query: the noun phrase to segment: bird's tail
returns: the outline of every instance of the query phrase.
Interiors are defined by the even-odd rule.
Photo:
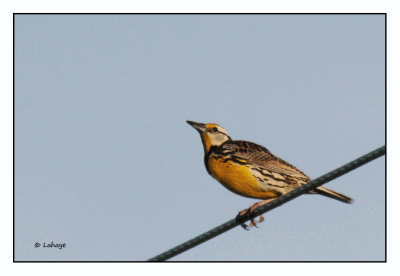
[[[319,187],[313,192],[317,192],[316,193],[330,198],[338,200],[345,203],[352,203],[353,201],[353,199],[343,194],[337,192],[333,190],[323,187]]]

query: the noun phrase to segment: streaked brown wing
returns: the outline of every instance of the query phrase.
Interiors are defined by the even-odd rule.
[[[267,149],[261,146],[251,142],[243,141],[228,141],[219,147],[218,153],[225,155],[230,155],[234,159],[235,159],[239,162],[241,161],[248,164],[260,167],[261,169],[265,169],[273,172],[282,174],[294,177],[298,177],[310,179],[306,175],[295,167],[270,153]]]

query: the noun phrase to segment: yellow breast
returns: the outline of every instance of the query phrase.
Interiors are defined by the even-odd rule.
[[[266,199],[276,197],[278,194],[272,191],[267,191],[261,190],[258,183],[256,178],[252,174],[251,169],[245,165],[238,164],[230,160],[223,160],[225,159],[211,157],[208,162],[209,169],[212,176],[217,180],[224,186],[231,191],[239,195],[246,197]]]

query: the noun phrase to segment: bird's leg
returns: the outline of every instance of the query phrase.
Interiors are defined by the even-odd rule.
[[[263,215],[260,215],[258,221],[255,221],[251,214],[255,211],[254,210],[262,206],[263,206],[272,201],[276,199],[275,198],[271,198],[271,199],[264,200],[256,203],[251,206],[247,209],[243,210],[239,212],[236,218],[236,222],[241,224],[241,226],[246,230],[250,230],[247,228],[253,227],[253,226],[257,227],[257,223],[260,223],[264,221],[264,219]],[[244,222],[245,219],[250,219],[251,223],[247,226]]]

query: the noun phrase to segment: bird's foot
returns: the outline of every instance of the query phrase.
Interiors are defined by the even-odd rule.
[[[247,209],[246,209],[238,213],[238,214],[236,217],[236,222],[241,224],[239,225],[241,225],[243,229],[248,230],[252,227],[255,226],[253,227],[259,228],[257,225],[257,223],[264,221],[264,217],[261,214],[258,221],[256,221],[253,216],[253,218],[251,217],[252,213],[251,208]],[[244,221],[248,219],[250,219],[250,223],[248,226]]]
[[[267,200],[261,201],[254,204],[249,208],[241,211],[238,214],[235,219],[238,224],[239,222],[243,229],[248,230],[253,226],[257,228],[257,223],[260,223],[264,221],[264,218],[262,214],[261,216],[260,214],[258,222],[253,219],[255,218],[254,211],[258,208],[270,202],[275,199],[269,199]],[[250,224],[246,225],[244,221],[250,219]]]

